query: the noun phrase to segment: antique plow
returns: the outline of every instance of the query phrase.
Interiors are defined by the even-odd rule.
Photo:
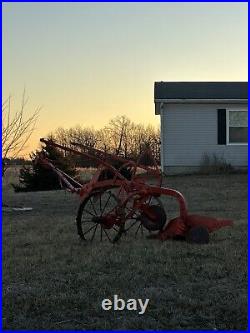
[[[97,170],[90,181],[84,184],[75,180],[57,168],[44,154],[40,154],[38,160],[43,166],[52,170],[57,174],[62,185],[70,191],[79,195],[81,200],[76,219],[77,231],[81,239],[90,241],[107,239],[113,243],[119,240],[122,236],[132,232],[136,235],[149,231],[149,237],[162,240],[173,239],[181,239],[196,243],[208,243],[210,233],[225,226],[231,226],[233,222],[228,220],[189,214],[184,196],[177,190],[162,186],[162,174],[153,158],[151,151],[147,148],[136,162],[106,153],[100,150],[76,143],[71,143],[74,149],[60,145],[50,140],[39,139],[44,143],[64,150],[72,154],[83,156],[88,159],[92,159],[98,165]],[[161,200],[160,196],[170,196],[178,202],[179,214],[176,218],[168,220],[165,208]],[[149,184],[149,180],[154,180],[154,184]]]

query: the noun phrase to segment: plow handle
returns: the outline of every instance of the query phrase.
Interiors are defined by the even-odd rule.
[[[64,150],[75,154],[77,155],[84,156],[88,158],[96,161],[100,164],[113,171],[116,176],[124,180],[125,178],[117,169],[108,163],[101,159],[93,155],[87,154],[89,153],[81,152],[76,150],[56,143],[51,140],[47,140],[43,138],[40,138],[40,142],[44,143],[47,145],[53,146]]]

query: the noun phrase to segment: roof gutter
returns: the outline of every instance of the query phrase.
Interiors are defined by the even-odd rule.
[[[164,103],[165,104],[228,104],[226,103],[235,104],[243,104],[248,103],[248,99],[154,99],[155,107],[155,113],[156,115],[160,114],[160,110],[162,109]]]
[[[196,98],[198,99],[155,99],[154,101],[155,103],[159,102],[168,103],[205,103],[229,103],[227,102],[234,103],[243,103],[248,102],[248,99],[200,99]]]

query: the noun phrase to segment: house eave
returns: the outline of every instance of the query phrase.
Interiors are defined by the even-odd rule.
[[[155,114],[159,116],[161,107],[161,103],[164,104],[228,104],[226,103],[235,104],[243,104],[248,103],[248,99],[154,99],[155,107]],[[160,103],[160,107],[158,108],[156,107],[158,103],[159,105]]]

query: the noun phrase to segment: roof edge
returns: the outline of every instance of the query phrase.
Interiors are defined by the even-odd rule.
[[[214,99],[210,98],[212,99],[156,99],[154,100],[155,106],[155,115],[159,115],[160,113],[161,105],[158,104],[224,104],[228,103],[233,104],[248,104],[248,99]]]

